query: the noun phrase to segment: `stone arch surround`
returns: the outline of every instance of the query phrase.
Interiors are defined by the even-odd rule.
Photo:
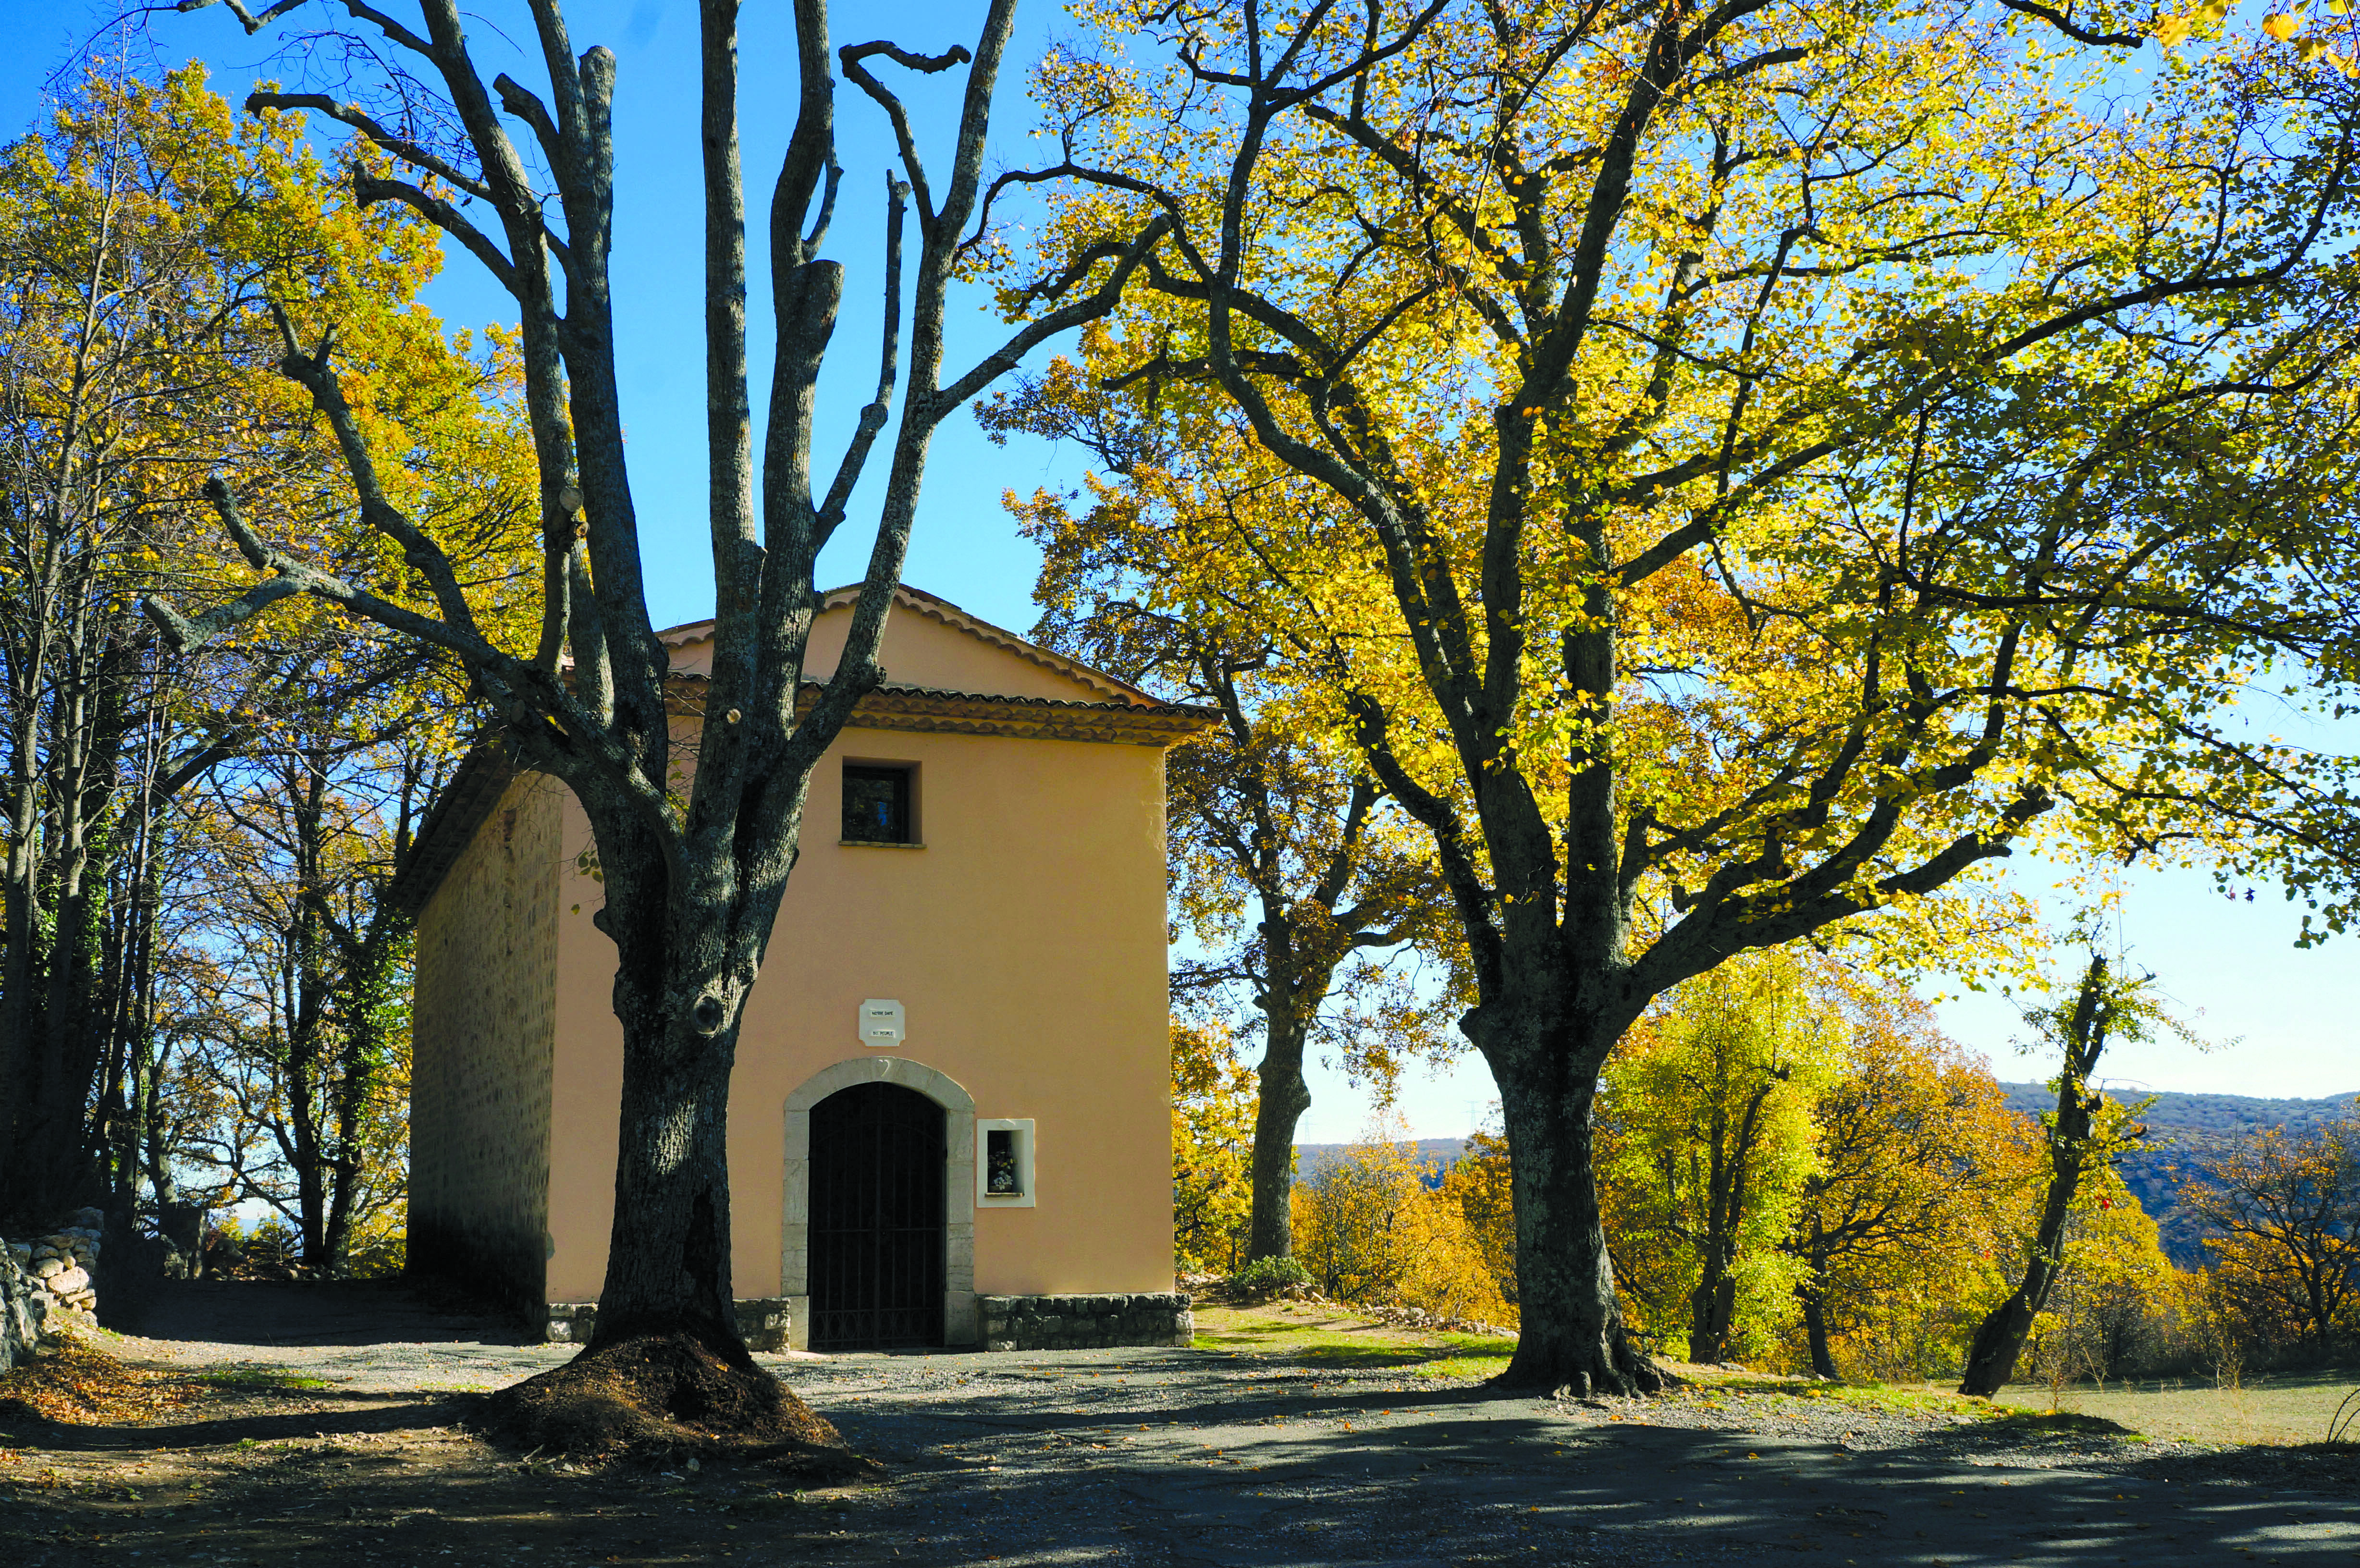
[[[891,1056],[865,1056],[838,1062],[818,1072],[790,1094],[784,1106],[784,1187],[782,1211],[781,1295],[786,1299],[789,1345],[795,1349],[809,1349],[810,1312],[808,1259],[811,1110],[841,1089],[883,1081],[919,1093],[941,1106],[945,1113],[945,1244],[944,1326],[945,1344],[967,1346],[979,1340],[974,1284],[975,1103],[969,1092],[946,1074],[916,1062]]]

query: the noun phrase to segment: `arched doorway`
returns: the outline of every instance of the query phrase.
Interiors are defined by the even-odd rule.
[[[808,1255],[810,1349],[838,1350],[937,1345],[944,1342],[945,1225],[945,1116],[942,1106],[922,1094],[891,1083],[875,1082],[848,1086],[818,1102],[810,1111]]]

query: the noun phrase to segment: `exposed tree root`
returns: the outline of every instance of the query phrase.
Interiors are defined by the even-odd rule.
[[[1609,1367],[1520,1369],[1514,1362],[1485,1386],[1502,1396],[1562,1399],[1588,1399],[1609,1397],[1629,1398],[1663,1392],[1684,1382],[1680,1377],[1635,1352],[1626,1352],[1614,1357]]]
[[[634,1339],[583,1353],[565,1365],[494,1393],[477,1419],[487,1432],[511,1443],[544,1453],[608,1459],[724,1458],[755,1463],[817,1486],[876,1474],[874,1463],[851,1453],[833,1426],[758,1365],[734,1366],[685,1334]]]

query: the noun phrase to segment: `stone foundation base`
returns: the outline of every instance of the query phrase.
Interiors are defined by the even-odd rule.
[[[1191,1298],[1181,1292],[1094,1295],[978,1296],[985,1350],[993,1352],[1143,1346],[1188,1346],[1194,1338]]]
[[[787,1301],[782,1299],[739,1299],[734,1303],[739,1334],[750,1350],[767,1352],[784,1350],[790,1344],[790,1319]],[[587,1343],[595,1330],[597,1307],[595,1302],[550,1303],[545,1310],[544,1338],[552,1343]]]

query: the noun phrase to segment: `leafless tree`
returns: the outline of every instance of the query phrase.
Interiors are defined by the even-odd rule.
[[[926,55],[886,41],[854,44],[832,60],[890,119],[901,170],[887,200],[884,327],[875,397],[830,475],[814,468],[813,426],[845,267],[823,256],[841,171],[825,0],[795,0],[795,122],[770,201],[770,307],[776,343],[759,485],[748,387],[747,243],[734,0],[702,0],[702,143],[710,537],[717,591],[716,651],[684,802],[668,795],[679,743],[644,589],[618,393],[610,275],[617,57],[602,46],[577,54],[558,0],[529,0],[545,84],[539,93],[504,73],[486,82],[472,55],[458,0],[416,0],[414,25],[363,0],[343,0],[396,116],[320,93],[256,92],[251,110],[309,110],[351,128],[381,156],[386,171],[355,177],[364,200],[404,203],[436,224],[508,290],[519,316],[545,537],[538,648],[517,657],[494,645],[436,545],[377,485],[378,455],[346,405],[331,328],[307,347],[290,310],[283,367],[333,427],[367,521],[399,549],[432,593],[421,614],[259,537],[221,483],[209,488],[225,527],[264,577],[238,598],[191,618],[150,601],[176,640],[193,644],[291,594],[309,593],[461,661],[528,766],[564,781],[591,819],[604,877],[601,927],[617,949],[614,1005],[624,1033],[617,1203],[592,1357],[639,1335],[682,1334],[751,1369],[732,1317],[726,1094],[743,1006],[761,964],[796,843],[813,768],[881,673],[877,657],[936,427],[1038,343],[1106,310],[1149,235],[1111,263],[1104,284],[1020,330],[972,369],[946,377],[944,325],[953,272],[974,215],[994,88],[1011,33],[1015,0],[990,0],[973,45]],[[887,471],[864,582],[836,670],[808,681],[803,659],[818,600],[814,567],[890,422]],[[930,77],[968,67],[947,175],[928,169],[902,99],[875,72],[885,63]],[[224,0],[251,31],[299,8],[284,0],[259,13]],[[913,207],[915,277],[905,280],[903,230]]]

